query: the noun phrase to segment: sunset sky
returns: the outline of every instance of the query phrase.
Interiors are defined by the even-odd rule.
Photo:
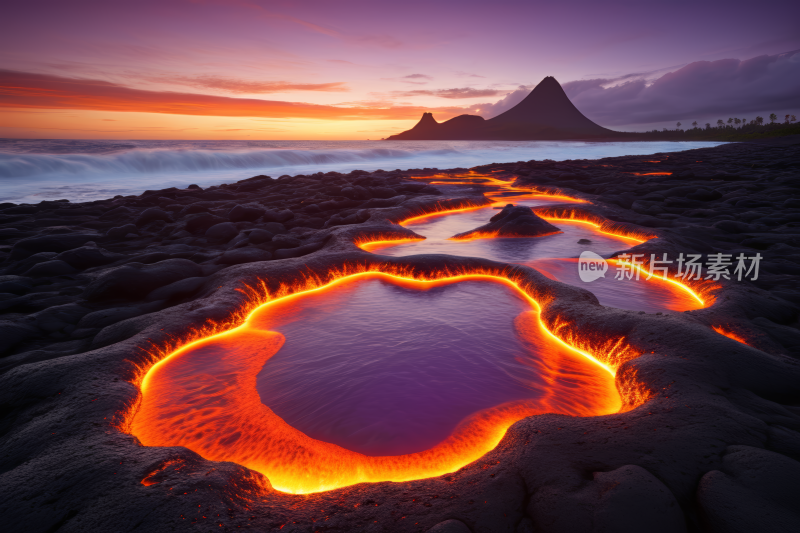
[[[749,118],[800,111],[800,3],[793,1],[732,2],[502,1],[268,1],[246,0],[34,1],[5,4],[0,22],[0,137],[158,139],[377,139],[409,128],[428,110],[440,121],[467,112],[490,118],[516,103],[546,75],[556,76],[581,112],[605,127],[633,130],[731,117]]]

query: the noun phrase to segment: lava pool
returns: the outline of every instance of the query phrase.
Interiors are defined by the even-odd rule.
[[[341,278],[325,287],[273,300],[255,309],[242,326],[187,345],[155,365],[143,379],[141,404],[132,422],[132,432],[146,446],[184,446],[211,460],[234,462],[265,474],[276,489],[293,493],[318,492],[361,482],[402,481],[432,477],[455,471],[493,449],[513,423],[533,414],[550,413],[591,416],[617,412],[622,404],[611,369],[554,338],[541,323],[537,304],[513,283],[497,276],[465,276],[437,281],[414,281],[380,273],[363,273]]]
[[[497,211],[492,207],[483,207],[452,213],[430,214],[405,221],[402,225],[425,237],[425,240],[398,243],[386,242],[361,245],[364,250],[377,254],[396,257],[434,253],[484,258],[499,262],[522,264],[535,268],[552,279],[583,288],[595,294],[602,305],[637,311],[653,312],[686,311],[706,307],[704,299],[684,285],[663,281],[658,274],[646,281],[647,271],[636,277],[616,279],[614,263],[610,267],[606,276],[587,284],[579,279],[577,259],[583,251],[591,251],[604,257],[639,244],[644,240],[599,231],[593,224],[575,220],[548,219],[561,233],[537,237],[509,238],[479,238],[468,240],[453,240],[451,236],[484,225]],[[560,201],[551,198],[531,195],[515,204],[530,207],[546,206]]]

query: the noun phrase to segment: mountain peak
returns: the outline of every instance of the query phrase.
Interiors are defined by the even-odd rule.
[[[517,105],[495,117],[485,121],[480,117],[472,115],[462,115],[441,123],[436,122],[431,113],[424,113],[422,119],[412,129],[397,135],[389,137],[390,140],[466,140],[547,140],[587,138],[609,138],[620,134],[597,125],[586,117],[574,106],[558,81],[552,76],[547,76]]]

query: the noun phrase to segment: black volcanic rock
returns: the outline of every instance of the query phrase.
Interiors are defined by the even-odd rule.
[[[28,257],[38,252],[62,252],[82,246],[84,243],[98,239],[99,235],[95,234],[58,234],[27,238],[16,242],[12,247],[10,259],[17,260]]]
[[[202,276],[202,269],[195,263],[187,259],[174,258],[147,265],[140,263],[129,263],[123,266],[112,269],[101,274],[87,287],[83,297],[89,300],[96,300],[106,298],[140,298],[158,288],[186,278]]]
[[[602,127],[587,118],[572,104],[560,84],[552,77],[545,77],[524,100],[509,110],[489,120],[476,115],[461,115],[439,124],[430,113],[424,113],[422,119],[411,129],[388,138],[388,140],[541,140],[564,139],[609,138],[625,135]]]
[[[533,237],[561,233],[559,229],[538,216],[528,207],[508,204],[504,209],[492,217],[489,223],[472,230],[455,235],[452,239],[466,239],[483,236],[492,237]]]
[[[55,259],[66,262],[71,266],[78,269],[84,269],[108,264],[122,257],[120,254],[114,254],[95,246],[84,246],[60,253]]]

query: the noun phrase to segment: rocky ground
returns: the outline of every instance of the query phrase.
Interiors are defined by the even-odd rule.
[[[335,173],[277,178],[258,176],[230,185],[202,189],[195,185],[183,190],[172,188],[132,196],[79,204],[62,201],[48,201],[33,205],[0,204],[0,256],[3,261],[0,267],[0,337],[0,369],[82,351],[102,343],[96,338],[102,329],[121,320],[157,311],[191,299],[213,274],[231,265],[304,256],[321,248],[326,234],[322,229],[366,221],[370,208],[395,206],[415,197],[441,194],[435,188],[403,179],[394,173],[368,174],[357,170],[347,176]]]
[[[262,176],[219,187],[163,190],[83,204],[59,201],[28,205],[0,204],[0,473],[0,512],[11,531],[255,530],[312,531],[539,531],[796,531],[800,526],[796,503],[800,498],[800,308],[800,145],[784,138],[781,144],[738,144],[677,153],[566,162],[536,161],[489,165],[474,170],[517,179],[517,184],[558,189],[593,201],[579,206],[596,217],[654,233],[659,237],[635,248],[642,253],[760,253],[763,257],[757,281],[723,281],[710,308],[674,315],[655,315],[604,308],[586,291],[551,281],[531,269],[513,267],[532,293],[557,296],[542,309],[546,321],[566,316],[580,329],[604,336],[623,335],[644,354],[622,365],[617,377],[621,391],[634,379],[652,392],[648,403],[618,415],[589,418],[544,415],[517,422],[494,452],[451,475],[415,482],[366,484],[314,495],[294,496],[272,490],[265,477],[231,463],[212,463],[183,448],[143,448],[125,430],[125,415],[137,402],[136,370],[150,363],[148,351],[212,320],[223,322],[243,305],[242,283],[266,279],[271,285],[296,279],[299,272],[323,272],[350,263],[377,259],[352,243],[379,236],[411,234],[392,222],[443,205],[486,202],[468,187],[435,187],[409,178],[431,175],[434,169],[271,178]],[[461,267],[511,268],[489,261],[440,256],[379,260],[424,271]],[[749,346],[713,332],[714,324],[724,324],[747,339]],[[157,473],[158,483],[144,486],[142,479]]]

